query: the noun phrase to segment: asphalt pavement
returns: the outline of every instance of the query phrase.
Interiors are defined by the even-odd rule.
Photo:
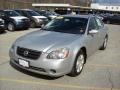
[[[57,78],[51,78],[46,76],[35,74],[28,72],[22,70],[14,67],[9,64],[10,59],[9,56],[9,50],[13,42],[19,37],[30,32],[34,31],[39,30],[39,28],[21,31],[9,32],[7,31],[6,33],[0,34],[0,90],[120,90],[120,25],[105,25],[108,27],[109,31],[109,39],[107,49],[104,51],[99,50],[90,57],[88,58],[84,68],[82,72],[79,76],[75,77],[71,77],[67,75]]]

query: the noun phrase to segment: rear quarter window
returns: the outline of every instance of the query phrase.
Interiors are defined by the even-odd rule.
[[[99,29],[104,27],[104,23],[102,22],[103,21],[98,18],[96,18],[97,26],[98,24]]]

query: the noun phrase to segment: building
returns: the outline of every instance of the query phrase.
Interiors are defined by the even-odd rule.
[[[31,5],[35,8],[45,10],[49,10],[53,11],[57,9],[60,10],[79,10],[80,8],[89,7],[90,7],[91,0],[35,0],[33,4]]]
[[[90,6],[90,4],[91,0],[34,0],[34,3],[39,3],[52,4],[50,3],[55,4],[69,4],[75,6],[88,6],[86,7]]]
[[[23,8],[32,8],[32,4],[33,0],[0,0],[0,9],[10,9]]]
[[[33,7],[32,7],[32,3],[35,4],[62,4],[66,6],[66,4],[68,4],[74,6],[80,6],[89,7],[90,5],[91,0],[0,0],[0,9],[10,9],[25,8],[35,8]]]
[[[91,4],[91,8],[94,9],[102,10],[111,11],[115,11],[120,12],[120,0],[93,0]]]

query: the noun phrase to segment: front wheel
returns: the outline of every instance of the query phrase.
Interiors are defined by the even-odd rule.
[[[69,75],[74,77],[79,75],[81,72],[84,66],[85,60],[85,55],[83,51],[81,50],[78,56],[77,57],[77,58],[74,63],[74,65],[71,72],[70,71]]]
[[[110,24],[110,21],[108,20],[105,22],[108,24]]]
[[[9,31],[14,31],[15,29],[15,25],[12,23],[8,23],[7,28]]]

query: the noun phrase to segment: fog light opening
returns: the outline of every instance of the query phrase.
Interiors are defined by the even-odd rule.
[[[56,72],[56,70],[51,69],[50,72],[51,74],[55,74]]]

